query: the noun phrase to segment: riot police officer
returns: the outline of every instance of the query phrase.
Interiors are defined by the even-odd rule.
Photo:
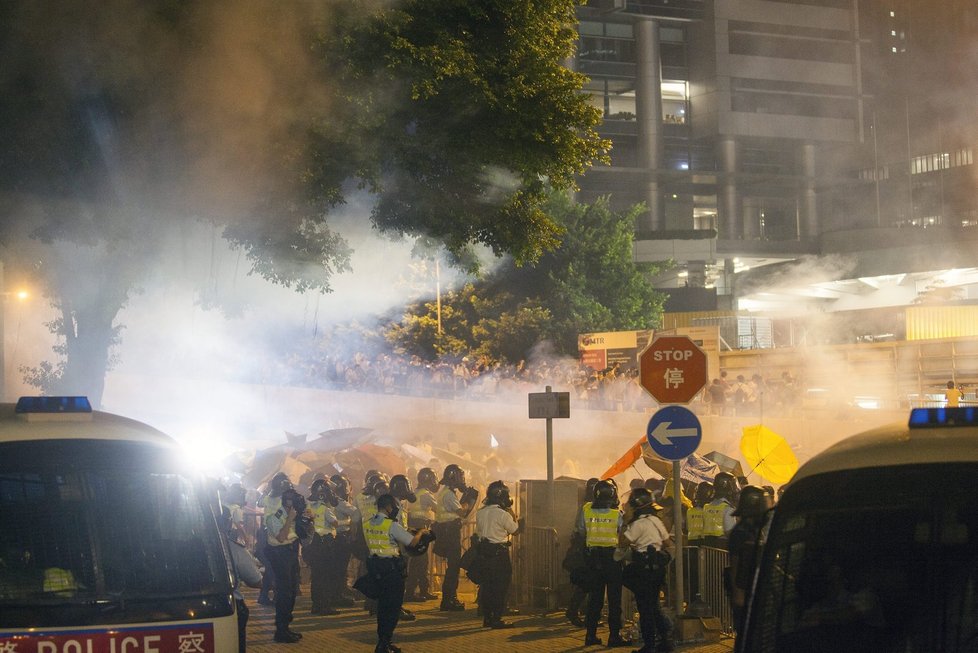
[[[483,626],[495,629],[507,628],[512,625],[501,620],[505,609],[505,602],[512,575],[512,566],[509,551],[509,537],[519,531],[521,524],[517,520],[512,508],[513,504],[508,488],[502,480],[496,480],[489,485],[484,507],[476,512],[476,531],[481,580],[480,584],[481,598],[480,604],[484,616]]]
[[[619,543],[619,532],[622,521],[616,485],[607,480],[602,480],[595,485],[594,498],[590,505],[584,506],[577,529],[585,534],[586,587],[588,592],[588,601],[585,622],[586,633],[585,646],[598,645],[602,643],[596,632],[606,592],[608,601],[609,647],[627,646],[631,644],[621,636],[622,619],[621,612],[622,584],[622,563],[615,559],[615,551]]]
[[[293,618],[293,610],[299,586],[299,566],[298,555],[299,545],[296,523],[299,513],[296,504],[303,500],[293,488],[287,478],[282,485],[287,485],[280,495],[281,506],[273,513],[265,517],[265,526],[267,533],[266,557],[275,575],[275,628],[274,641],[280,643],[296,643],[302,638],[301,634],[291,630],[289,626]]]
[[[466,607],[457,599],[457,591],[460,569],[462,520],[471,513],[478,495],[476,490],[466,487],[463,470],[457,464],[450,464],[444,469],[442,478],[439,482],[440,488],[436,494],[435,523],[433,527],[437,538],[434,548],[434,553],[446,559],[446,570],[442,585],[442,593],[440,611],[462,611]]]
[[[632,519],[621,533],[620,544],[631,549],[631,560],[625,568],[623,574],[623,582],[633,593],[639,614],[643,646],[634,653],[646,653],[672,651],[674,647],[671,636],[672,625],[662,611],[659,596],[673,548],[673,543],[665,525],[656,514],[660,508],[655,502],[650,491],[643,487],[631,491],[628,502]]]
[[[735,499],[738,487],[735,477],[727,472],[719,472],[714,479],[714,497],[704,508],[704,543],[708,546],[725,549],[727,548],[727,536],[737,521],[733,515]]]
[[[408,513],[408,527],[412,530],[425,529],[430,528],[434,515],[436,505],[435,494],[438,490],[437,478],[433,470],[429,468],[423,468],[418,472],[417,479],[416,501],[409,506]],[[408,568],[405,593],[405,601],[427,601],[438,597],[430,593],[429,564],[429,557],[425,555],[411,556],[408,560]]]
[[[364,522],[364,530],[368,551],[366,562],[367,572],[377,584],[377,626],[378,642],[374,653],[400,653],[401,649],[392,643],[393,634],[400,617],[404,593],[404,574],[406,567],[402,554],[402,547],[417,546],[426,532],[422,529],[412,536],[400,523],[398,501],[389,493],[376,498],[377,513],[370,519]]]
[[[749,485],[741,489],[737,507],[733,514],[738,521],[729,534],[729,594],[736,632],[741,633],[745,609],[747,590],[751,581],[751,576],[755,563],[765,514],[773,505],[773,498],[761,487]]]
[[[418,530],[416,529],[412,530],[409,525],[408,520],[408,511],[410,506],[417,502],[417,496],[413,490],[409,479],[404,475],[399,474],[391,477],[389,484],[389,493],[397,499],[399,503],[398,519],[401,526],[413,534]],[[414,621],[416,617],[413,612],[402,607],[400,617],[401,620],[410,621]],[[383,487],[382,483],[375,484],[375,489]],[[411,556],[406,564],[410,565],[410,559],[421,556]]]
[[[302,554],[311,571],[310,583],[311,609],[312,614],[325,615],[335,615],[338,611],[330,602],[329,587],[332,563],[331,558],[335,555],[336,531],[337,520],[335,509],[339,500],[334,496],[329,482],[324,478],[318,478],[311,484],[308,505],[313,517],[313,532],[311,541],[302,547]]]
[[[361,521],[360,513],[350,501],[350,480],[341,474],[336,474],[330,477],[337,503],[334,509],[337,521],[336,530],[335,550],[330,562],[330,573],[327,589],[329,605],[336,607],[355,605],[350,595],[350,589],[348,583],[348,570],[352,552],[353,526]]]
[[[284,472],[278,472],[268,482],[267,491],[259,500],[258,507],[262,512],[262,520],[258,535],[258,540],[256,544],[256,555],[263,564],[265,568],[262,584],[257,601],[261,605],[270,606],[275,604],[269,596],[269,592],[274,592],[275,582],[274,570],[267,556],[268,542],[269,538],[265,522],[266,518],[275,513],[281,506],[281,496],[284,490],[293,486]]]
[[[584,622],[581,618],[580,611],[587,597],[586,589],[580,584],[574,583],[573,592],[569,600],[565,616],[575,626],[584,627]],[[572,567],[566,566],[569,563],[565,561],[565,567],[569,572],[580,573],[579,564],[583,563],[585,546],[584,537],[584,532],[575,529],[571,536],[571,541],[568,554],[576,564]],[[578,510],[575,523],[582,523],[582,515],[585,506],[589,506],[593,500],[594,487],[600,480],[596,477],[591,477],[585,482],[584,501]]]

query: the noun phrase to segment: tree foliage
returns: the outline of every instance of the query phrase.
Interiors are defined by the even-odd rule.
[[[576,355],[579,333],[653,328],[660,323],[664,296],[653,289],[647,277],[656,270],[632,262],[633,225],[641,207],[621,212],[612,211],[604,198],[590,205],[573,203],[564,193],[552,193],[545,206],[565,234],[561,247],[543,256],[536,265],[520,266],[510,263],[481,280],[442,295],[442,337],[437,337],[435,301],[416,302],[386,330],[390,341],[403,350],[429,358],[447,354],[474,353],[496,360],[515,362],[526,358],[541,341],[553,342],[557,353]]]
[[[356,164],[349,171],[379,194],[372,218],[383,231],[435,238],[461,261],[472,244],[484,244],[498,254],[511,254],[519,264],[535,261],[558,243],[562,231],[544,206],[548,186],[567,190],[594,160],[602,160],[609,145],[595,131],[601,112],[589,105],[581,91],[584,78],[562,64],[573,53],[576,23],[573,0],[502,0],[491,2],[460,0],[405,0],[362,17],[363,3],[349,5],[345,16],[322,43],[325,60],[343,82],[343,101],[334,105],[329,121],[317,124],[311,183],[328,196],[337,194],[345,176],[335,174],[337,163]],[[358,140],[351,144],[349,133],[358,133]]]
[[[593,131],[600,118],[581,92],[583,78],[560,65],[573,49],[574,0],[499,0],[475,3],[462,0],[406,0],[399,2],[238,3],[231,0],[104,0],[95,11],[88,3],[16,0],[0,4],[0,139],[0,259],[35,276],[62,317],[51,324],[63,340],[63,364],[36,368],[33,378],[51,392],[89,393],[97,405],[112,345],[120,336],[116,316],[156,261],[171,231],[201,219],[223,227],[225,239],[246,253],[253,273],[294,289],[328,291],[334,274],[349,270],[350,248],[329,221],[335,209],[361,190],[375,195],[372,221],[382,231],[443,241],[459,263],[471,264],[470,247],[480,243],[521,263],[534,261],[557,245],[562,230],[544,206],[544,184],[566,189],[609,146]],[[96,263],[97,275],[80,265],[83,259]],[[78,256],[62,255],[66,245]]]

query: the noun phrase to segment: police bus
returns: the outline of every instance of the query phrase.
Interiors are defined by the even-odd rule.
[[[182,462],[176,442],[151,427],[129,419],[92,410],[85,397],[24,397],[16,404],[0,404],[0,651],[7,653],[143,653],[186,652],[230,653],[238,650],[235,605],[232,595],[233,572],[206,487]]]
[[[755,653],[787,653],[864,651],[909,653],[978,651],[978,408],[915,409],[907,425],[875,429],[840,442],[802,466],[771,515],[743,630],[738,636],[736,651]]]

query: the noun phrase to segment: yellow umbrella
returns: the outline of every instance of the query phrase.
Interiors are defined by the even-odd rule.
[[[799,463],[788,442],[781,436],[764,426],[760,424],[744,427],[740,447],[743,456],[752,469],[747,473],[756,472],[762,477],[772,483],[781,484],[788,482],[799,468]]]

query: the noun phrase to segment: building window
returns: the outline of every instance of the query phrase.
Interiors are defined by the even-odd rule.
[[[661,84],[662,108],[663,122],[669,124],[685,124],[687,116],[688,96],[688,84],[684,81],[663,81]]]

